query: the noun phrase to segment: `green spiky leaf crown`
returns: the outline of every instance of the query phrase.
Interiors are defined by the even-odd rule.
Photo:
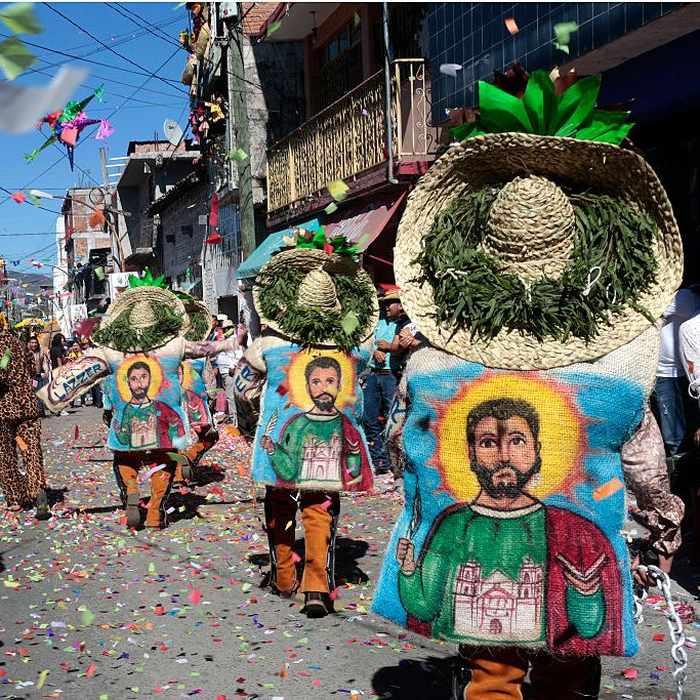
[[[547,71],[538,69],[530,75],[523,97],[517,97],[487,82],[479,81],[479,114],[476,121],[450,128],[454,138],[460,141],[482,135],[494,133],[515,132],[564,137],[610,143],[618,146],[627,136],[634,124],[628,121],[629,111],[609,111],[596,108],[601,82],[601,75],[590,76],[576,81],[559,96]]]

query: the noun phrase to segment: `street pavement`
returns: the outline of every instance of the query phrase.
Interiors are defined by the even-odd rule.
[[[449,699],[452,645],[429,641],[405,632],[370,613],[371,598],[385,547],[403,496],[387,477],[378,486],[380,493],[343,500],[337,551],[338,593],[335,616],[311,621],[299,612],[299,601],[282,601],[260,586],[267,569],[266,543],[260,522],[262,506],[251,487],[246,467],[247,451],[241,440],[227,434],[205,459],[205,485],[172,494],[173,524],[163,532],[126,531],[111,467],[111,454],[102,447],[104,432],[99,411],[87,406],[43,421],[43,443],[50,485],[61,498],[50,521],[38,524],[28,513],[19,518],[5,515],[0,525],[0,698],[60,698],[64,700],[125,700],[147,698],[197,698],[218,700],[242,697],[272,699],[369,698]],[[638,630],[643,651],[633,659],[605,659],[602,698],[675,698],[668,631],[656,597],[645,606],[645,622]],[[689,641],[689,698],[697,698],[700,682],[695,645]],[[676,587],[677,598],[693,603],[693,595]],[[686,635],[697,635],[700,624],[686,624]],[[686,567],[683,580],[692,581],[694,572]]]

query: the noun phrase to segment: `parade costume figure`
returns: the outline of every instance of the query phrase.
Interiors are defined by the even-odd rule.
[[[167,526],[166,502],[174,476],[178,453],[189,449],[193,441],[179,378],[180,365],[184,358],[203,357],[230,348],[235,341],[213,343],[188,341],[185,336],[190,329],[190,320],[181,301],[171,292],[157,285],[162,280],[153,280],[149,273],[145,279],[131,278],[131,288],[121,293],[109,307],[99,330],[92,336],[99,346],[91,349],[75,362],[64,365],[38,394],[53,412],[59,411],[108,375],[113,383],[109,388],[111,411],[107,445],[115,454],[115,471],[121,492],[126,494],[127,525],[134,528],[140,524],[139,472],[145,471],[150,481],[151,491],[145,523],[146,527],[157,528]]]
[[[37,518],[46,519],[50,517],[46,491],[46,482],[41,445],[41,426],[37,402],[33,389],[32,358],[26,346],[8,330],[5,317],[0,314],[0,406],[0,483],[8,510],[15,511],[35,504]],[[23,473],[18,468],[18,451],[21,456],[24,468]]]
[[[311,617],[321,617],[333,608],[330,595],[334,588],[334,547],[341,491],[367,491],[372,485],[372,469],[366,442],[361,426],[363,405],[358,378],[369,357],[369,345],[361,346],[373,329],[378,311],[375,293],[370,281],[354,260],[354,252],[341,237],[327,242],[321,228],[318,232],[300,232],[296,247],[277,253],[259,274],[254,291],[257,310],[269,330],[246,351],[234,374],[240,431],[254,438],[252,473],[255,483],[266,485],[265,516],[272,566],[271,578],[274,588],[282,595],[291,596],[297,587],[294,553],[296,511],[300,509],[305,535],[304,572],[300,587],[306,598],[305,611]]]
[[[659,344],[657,321],[682,279],[681,238],[665,193],[652,169],[638,154],[617,145],[627,133],[626,115],[594,110],[600,80],[594,76],[565,86],[538,70],[517,97],[481,82],[479,119],[460,128],[462,140],[436,162],[411,195],[398,232],[395,269],[404,308],[427,342],[410,355],[387,426],[388,450],[404,465],[405,503],[389,545],[373,605],[373,611],[425,636],[457,642],[472,676],[464,692],[467,700],[495,697],[520,699],[529,665],[535,698],[597,696],[601,655],[632,655],[638,650],[632,619],[632,584],[626,545],[620,533],[626,514],[620,450],[640,426],[654,378]]]
[[[192,433],[193,444],[183,452],[188,462],[178,461],[175,478],[176,482],[191,479],[194,471],[204,454],[217,443],[219,435],[215,428],[209,403],[209,390],[215,387],[215,379],[210,360],[206,357],[183,361],[178,371],[183,393],[184,404]],[[213,330],[214,322],[206,307],[194,298],[181,296],[190,319],[190,330],[187,335],[187,339],[196,342],[203,342],[209,338]]]

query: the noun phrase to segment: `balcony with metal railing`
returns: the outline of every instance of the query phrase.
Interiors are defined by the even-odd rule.
[[[384,71],[379,71],[269,148],[267,154],[268,213],[277,212],[322,191],[329,182],[336,180],[350,181],[365,172],[375,170],[388,160]],[[430,80],[424,59],[398,59],[391,64],[390,115],[392,127],[392,151],[397,167],[408,161],[430,161],[434,159],[439,143],[439,131],[430,125]]]

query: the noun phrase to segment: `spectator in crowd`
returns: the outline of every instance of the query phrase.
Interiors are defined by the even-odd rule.
[[[47,353],[40,345],[38,338],[34,334],[28,340],[27,345],[32,361],[31,367],[32,371],[33,389],[38,390],[49,381],[51,369],[51,362]],[[41,417],[45,417],[45,408],[42,402],[37,399],[39,412]]]
[[[383,428],[382,419],[388,416],[396,392],[397,375],[403,368],[401,360],[404,350],[400,347],[399,338],[400,328],[408,323],[401,305],[398,290],[394,288],[379,296],[381,316],[374,333],[373,351],[368,366],[368,371],[363,389],[364,393],[364,426],[376,475],[390,472],[390,465],[383,439]]]
[[[60,332],[52,338],[50,349],[50,356],[52,369],[56,369],[66,363],[65,337]]]
[[[656,382],[651,398],[651,408],[659,425],[665,446],[666,456],[674,462],[681,456],[681,450],[688,428],[697,429],[698,403],[689,401],[688,382],[680,354],[679,339],[679,331],[682,324],[700,313],[700,298],[692,288],[682,288],[676,292],[674,299],[662,316],[661,345],[660,355],[656,375]]]
[[[236,329],[236,336],[238,345],[235,350],[219,353],[215,359],[217,368],[223,384],[226,395],[227,411],[230,421],[237,426],[237,417],[234,390],[234,371],[236,366],[242,357],[247,345],[247,340],[248,334],[246,326],[240,323]],[[230,333],[234,326],[232,320],[226,319],[222,324],[223,334],[226,335]]]

